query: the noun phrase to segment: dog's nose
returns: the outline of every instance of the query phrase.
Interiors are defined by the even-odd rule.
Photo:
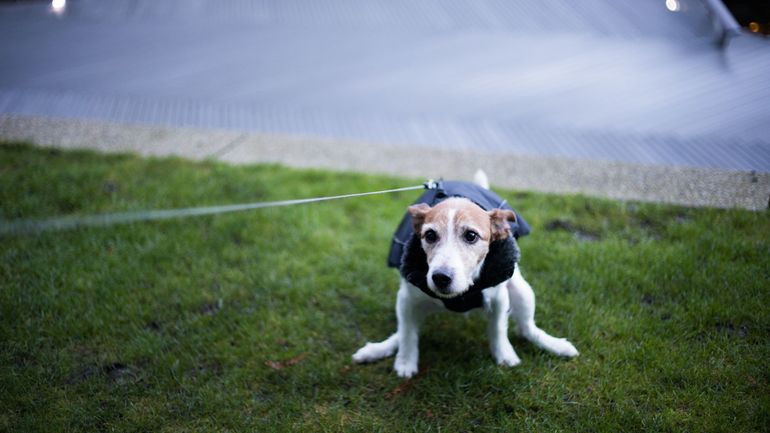
[[[445,271],[437,271],[432,274],[432,279],[435,285],[440,291],[444,292],[448,288],[452,281],[452,276]]]

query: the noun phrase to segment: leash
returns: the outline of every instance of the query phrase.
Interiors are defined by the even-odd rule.
[[[440,181],[428,180],[425,184],[385,190],[320,197],[266,202],[259,202],[206,207],[197,207],[161,210],[151,210],[117,213],[108,213],[80,216],[70,216],[41,219],[23,219],[8,221],[0,221],[0,235],[21,234],[27,234],[55,230],[69,230],[83,227],[104,226],[134,222],[158,220],[218,214],[273,207],[280,207],[343,199],[423,189],[435,189],[440,187]]]

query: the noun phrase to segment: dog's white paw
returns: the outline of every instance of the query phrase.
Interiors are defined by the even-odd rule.
[[[513,367],[518,365],[522,362],[510,344],[511,343],[504,344],[497,348],[493,350],[493,355],[498,365]]]
[[[564,338],[557,338],[552,344],[550,348],[553,353],[559,356],[568,357],[575,357],[579,355],[578,351],[573,344]]]
[[[418,365],[416,361],[406,360],[396,357],[394,365],[394,369],[399,377],[405,378],[409,378],[414,376],[418,371]]]
[[[368,343],[356,351],[352,356],[352,360],[356,363],[365,363],[374,361],[376,359],[372,355],[371,347],[372,343]]]
[[[374,343],[368,342],[367,344],[355,352],[352,356],[352,360],[356,363],[367,363],[376,361],[383,358],[387,356],[386,352],[382,350],[379,343]]]

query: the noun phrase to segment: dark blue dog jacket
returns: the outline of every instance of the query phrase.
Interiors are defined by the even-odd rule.
[[[399,268],[402,277],[431,297],[440,299],[447,309],[458,312],[463,312],[482,306],[483,302],[482,290],[499,284],[511,277],[519,257],[519,251],[516,239],[529,233],[530,228],[526,221],[501,198],[493,192],[472,183],[453,181],[443,181],[436,188],[427,190],[413,204],[425,203],[432,207],[445,199],[452,197],[465,197],[487,211],[498,208],[512,210],[516,215],[516,221],[509,222],[512,236],[505,240],[490,242],[489,251],[482,267],[481,274],[467,292],[453,298],[441,298],[428,288],[427,281],[428,264],[426,255],[422,248],[419,236],[413,232],[411,215],[407,212],[401,221],[392,240],[388,261],[388,267]]]

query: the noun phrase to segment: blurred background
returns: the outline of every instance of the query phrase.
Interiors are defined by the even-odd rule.
[[[765,0],[555,0],[286,0],[56,0],[52,1],[2,1],[0,5],[0,114],[37,116],[358,140],[378,146],[407,145],[417,148],[550,156],[631,163],[770,172],[770,39],[770,8]]]

